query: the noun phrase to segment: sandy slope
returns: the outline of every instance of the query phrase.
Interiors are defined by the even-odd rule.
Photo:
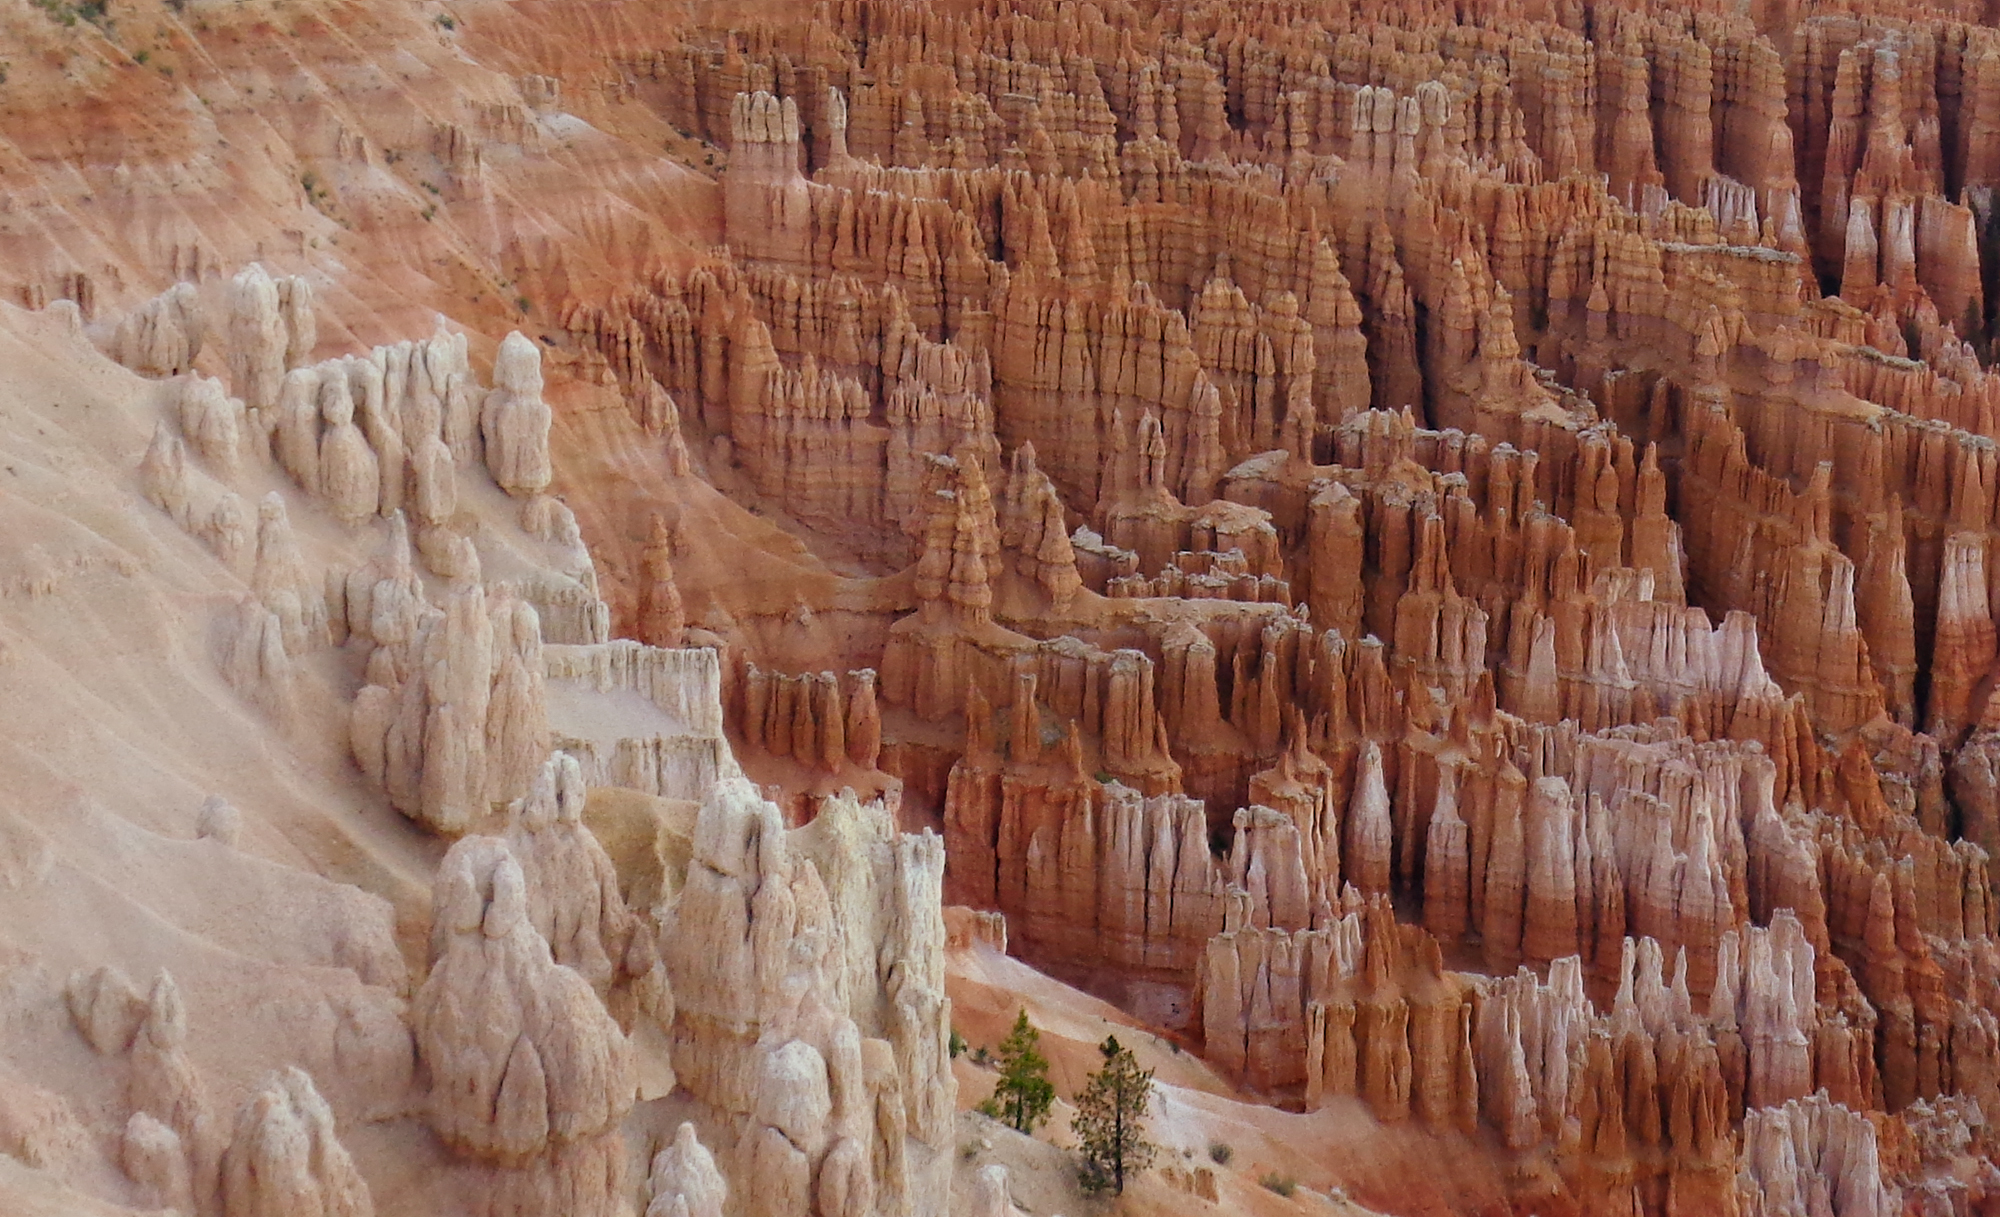
[[[0,550],[0,707],[13,727],[0,743],[0,1066],[0,1150],[54,1171],[38,1179],[9,1164],[0,1174],[0,1212],[96,1212],[85,1205],[36,1209],[62,1178],[98,1196],[128,1196],[113,1134],[123,1123],[126,1062],[94,1055],[71,1027],[61,991],[72,971],[114,964],[144,989],[163,968],[177,980],[188,1008],[189,1050],[215,1111],[228,1120],[248,1089],[273,1068],[296,1062],[320,1079],[370,1174],[436,1177],[434,1150],[420,1123],[399,1118],[412,1106],[411,1057],[401,1019],[409,965],[420,961],[436,843],[364,789],[343,745],[347,655],[333,650],[312,658],[300,717],[284,729],[247,704],[220,676],[219,629],[244,584],[138,494],[136,470],[164,389],[108,363],[55,314],[0,308]],[[375,543],[374,532],[352,535],[296,496],[291,509],[302,547],[360,560]],[[243,813],[239,847],[194,838],[198,807],[218,793]],[[381,1212],[431,1212],[435,1195],[383,1187]]]
[[[992,1142],[975,1156],[1014,1167],[1017,1202],[1035,1214],[1087,1212],[1068,1183],[1074,1170],[1072,1157],[1050,1153],[1050,1146],[1073,1146],[1067,1128],[1073,1110],[1067,1102],[1099,1062],[1096,1044],[1114,1034],[1154,1073],[1159,1087],[1150,1136],[1161,1146],[1160,1169],[1143,1178],[1112,1211],[1139,1214],[1365,1213],[1371,1203],[1409,1214],[1505,1212],[1500,1180],[1484,1152],[1439,1153],[1440,1141],[1424,1132],[1383,1127],[1358,1100],[1337,1099],[1309,1114],[1287,1113],[1240,1095],[1196,1057],[1183,1052],[1122,1011],[982,945],[950,951],[947,972],[955,1026],[971,1047],[996,1048],[1023,1007],[1038,1028],[1059,1096],[1055,1115],[1033,1145],[1004,1127],[971,1116],[961,1130],[961,1143]],[[966,1056],[957,1060],[962,1105],[971,1107],[990,1094],[996,1077]],[[1213,1205],[1186,1190],[1186,1175],[1202,1168],[1213,1170],[1220,1203]],[[1268,1175],[1300,1183],[1291,1200],[1283,1199],[1259,1184]],[[1210,1163],[1209,1146],[1227,1144],[1233,1152],[1227,1168]],[[1338,1187],[1356,1203],[1325,1198]]]

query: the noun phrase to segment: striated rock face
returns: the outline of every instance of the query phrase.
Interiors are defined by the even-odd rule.
[[[1746,1212],[1799,1213],[1819,1210],[1870,1217],[1899,1211],[1898,1199],[1884,1181],[1875,1127],[1863,1115],[1830,1101],[1823,1093],[1746,1113],[1744,1125],[1744,1162],[1738,1177],[1738,1192]]]
[[[1316,1106],[1334,1096],[1360,1096],[1381,1121],[1393,1123],[1415,1116],[1435,1130],[1472,1129],[1478,1121],[1471,1084],[1476,1068],[1469,1032],[1474,1007],[1470,988],[1444,972],[1436,943],[1415,926],[1400,931],[1383,896],[1364,903],[1350,887],[1354,910],[1314,928],[1263,928],[1231,920],[1208,944],[1200,978],[1201,1018],[1207,1056],[1219,1066],[1262,1090],[1302,1087],[1308,1104]]]
[[[534,755],[547,752],[549,733],[543,695],[542,635],[536,607],[504,592],[489,603],[472,546],[462,544],[453,580],[442,607],[432,608],[412,570],[400,517],[376,572],[363,572],[349,580],[349,629],[376,644],[367,668],[373,679],[355,696],[350,729],[354,756],[368,776],[380,782],[394,806],[440,832],[463,832],[494,802],[505,802],[525,791]],[[354,612],[359,597],[364,597],[365,618]]]
[[[664,956],[677,999],[673,1050],[682,1085],[699,1101],[748,1130],[737,1144],[737,1179],[755,1181],[748,1202],[757,1214],[867,1214],[878,1196],[921,1213],[944,1205],[949,1188],[956,1081],[949,1067],[950,1004],[944,993],[943,854],[936,836],[897,836],[883,808],[835,800],[807,827],[787,831],[777,808],[738,779],[720,783],[700,809],[685,885],[661,919]]]

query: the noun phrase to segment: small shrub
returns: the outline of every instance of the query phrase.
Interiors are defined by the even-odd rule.
[[[33,4],[52,20],[66,27],[74,26],[78,15],[75,7],[64,0],[32,0]]]
[[[1230,1145],[1220,1142],[1212,1142],[1208,1147],[1208,1156],[1213,1163],[1223,1166],[1227,1166],[1233,1158],[1233,1149]]]
[[[330,208],[333,202],[333,197],[328,189],[322,185],[315,174],[309,171],[301,175],[300,184],[310,205],[331,218],[336,218]]]
[[[520,295],[515,298],[515,303],[519,311],[524,315],[528,313],[532,310],[532,304],[528,297],[524,295]]]
[[[948,1049],[950,1058],[955,1060],[966,1052],[968,1045],[964,1038],[954,1027],[949,1034]]]
[[[135,63],[140,66],[144,66],[150,61],[150,51],[146,49],[142,49],[135,53],[134,58]]]
[[[1297,1183],[1295,1179],[1272,1172],[1264,1175],[1260,1180],[1260,1184],[1268,1190],[1282,1197],[1289,1198],[1293,1196],[1297,1187]]]
[[[457,24],[455,18],[447,14],[441,14],[436,18],[436,22],[439,26],[448,31],[455,30]]]
[[[982,1067],[990,1066],[993,1058],[989,1050],[983,1045],[973,1050],[972,1059],[973,1063]]]

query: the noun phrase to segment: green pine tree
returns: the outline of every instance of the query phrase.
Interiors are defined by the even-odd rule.
[[[1031,1134],[1048,1119],[1055,1091],[1047,1076],[1049,1063],[1038,1051],[1039,1032],[1031,1025],[1024,1008],[999,1051],[1000,1077],[992,1097],[981,1105],[981,1110],[994,1118],[1003,1120],[1018,1131]]]
[[[1105,1065],[1090,1077],[1076,1101],[1077,1112],[1071,1124],[1084,1157],[1082,1181],[1087,1190],[1121,1194],[1128,1178],[1144,1170],[1152,1160],[1157,1148],[1145,1138],[1143,1123],[1150,1104],[1154,1072],[1140,1068],[1135,1056],[1112,1036],[1099,1046]]]

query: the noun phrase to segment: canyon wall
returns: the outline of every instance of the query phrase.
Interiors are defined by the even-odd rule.
[[[273,896],[282,979],[327,1029],[283,1050],[254,990],[185,1010],[215,966],[187,947],[85,951],[38,895],[21,949],[76,976],[19,999],[68,1005],[64,1064],[28,1069],[30,1098],[95,1086],[120,1148],[40,1153],[64,1186],[121,1203],[275,1215],[275,1177],[334,1212],[881,1214],[956,1211],[945,902],[984,914],[982,941],[1103,997],[1200,1056],[1246,1103],[1367,1121],[1488,1162],[1521,1212],[1978,1213],[2000,1201],[1989,1119],[2000,1113],[2000,762],[1993,187],[2000,182],[2000,37],[1978,5],[1356,5],[843,3],[693,16],[651,1],[463,3],[445,11],[133,1],[8,13],[0,275],[24,421],[5,424],[28,478],[4,523],[20,562],[14,634],[70,638],[54,668],[144,651],[143,675],[99,694],[152,756],[177,756],[174,702],[226,706],[231,737],[187,741],[257,793],[183,789],[200,850],[275,853],[343,910],[330,945]],[[65,826],[148,814],[137,760],[82,777],[54,727],[15,758]],[[126,578],[146,634],[121,632],[67,588]],[[71,827],[51,855],[28,827],[22,867],[110,865]],[[102,718],[39,667],[19,706]],[[64,104],[128,121],[65,140]],[[453,1200],[383,1186],[428,1168]],[[214,1043],[236,1020],[254,1049],[228,1065]],[[982,1174],[976,1204],[1005,1211],[1007,1183]]]

